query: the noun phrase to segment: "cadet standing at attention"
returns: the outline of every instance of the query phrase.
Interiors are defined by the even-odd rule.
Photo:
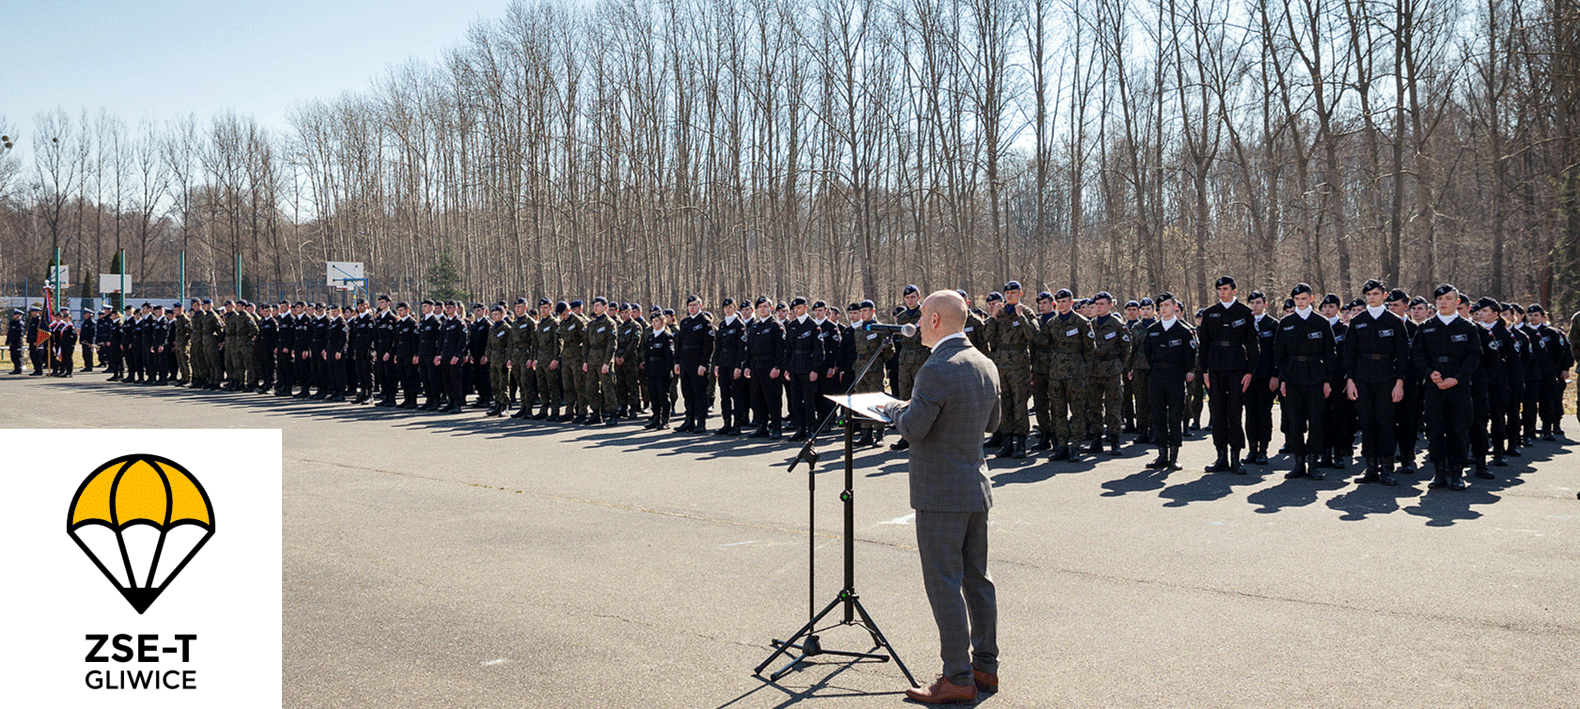
[[[1462,490],[1469,486],[1463,479],[1464,468],[1469,464],[1470,419],[1472,408],[1469,378],[1479,366],[1481,346],[1474,326],[1458,315],[1458,290],[1450,284],[1443,284],[1434,291],[1437,314],[1423,323],[1412,346],[1412,355],[1417,371],[1425,373],[1427,381],[1423,394],[1428,433],[1429,458],[1434,466],[1434,478],[1427,487]]]
[[[1089,451],[1094,454],[1102,452],[1103,432],[1107,432],[1111,455],[1120,456],[1120,448],[1122,379],[1124,363],[1129,357],[1131,345],[1129,333],[1118,319],[1111,314],[1113,296],[1105,291],[1097,294],[1093,300],[1095,317],[1091,322],[1094,346],[1088,371],[1088,421],[1093,427],[1093,441]]]
[[[998,430],[1004,434],[1003,444],[997,452],[998,457],[1024,458],[1028,455],[1025,440],[1029,432],[1027,402],[1031,394],[1031,350],[1039,338],[1036,314],[1020,304],[1022,288],[1018,281],[1010,281],[1004,286],[1003,305],[986,323],[986,340],[991,350],[988,354],[999,373],[1001,403],[1003,414]]]
[[[1234,278],[1222,275],[1215,283],[1219,301],[1205,310],[1199,334],[1200,342],[1199,359],[1203,370],[1209,401],[1213,438],[1218,457],[1207,472],[1240,470],[1240,452],[1245,443],[1242,421],[1245,392],[1249,389],[1258,361],[1258,333],[1253,323],[1253,314],[1247,306],[1237,300],[1237,289]]]
[[[1195,378],[1196,342],[1194,331],[1179,320],[1179,303],[1170,292],[1158,294],[1156,301],[1160,319],[1147,326],[1141,346],[1150,369],[1147,379],[1152,434],[1160,453],[1147,467],[1159,470],[1179,470],[1177,456],[1183,440],[1185,385]]]

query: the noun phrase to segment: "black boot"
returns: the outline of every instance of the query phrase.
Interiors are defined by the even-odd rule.
[[[1052,447],[1051,442],[1051,437],[1045,432],[1040,435],[1037,443],[1033,445],[1032,450],[1039,451],[1043,451],[1048,450]]]
[[[1294,457],[1294,467],[1284,475],[1284,479],[1294,479],[1309,476],[1309,471],[1307,467],[1305,457],[1298,455]]]
[[[1095,455],[1102,452],[1102,438],[1101,434],[1095,434],[1092,438],[1086,450],[1087,453]]]
[[[1014,437],[1014,449],[1012,455],[1014,458],[1021,459],[1028,457],[1027,445],[1026,444],[1027,434],[1019,434]]]
[[[1415,461],[1413,452],[1403,458],[1397,468],[1397,472],[1401,474],[1412,474],[1418,471]]]
[[[501,415],[501,409],[497,404],[490,407],[485,414],[485,416],[490,417],[497,417]]]
[[[1434,472],[1434,476],[1427,486],[1430,489],[1436,489],[1448,486],[1450,477],[1445,464],[1438,462],[1433,462]]]
[[[648,421],[642,428],[645,430],[652,430],[658,428],[659,424],[659,418],[656,414],[649,417]]]
[[[1324,475],[1318,463],[1318,456],[1313,455],[1308,457],[1307,465],[1308,467],[1308,474],[1311,479],[1320,481],[1324,479]]]
[[[1378,463],[1378,480],[1381,485],[1392,487],[1397,485],[1397,481],[1394,475],[1393,470],[1394,465],[1393,458],[1389,456],[1385,456],[1377,459]]]
[[[758,426],[754,432],[748,435],[748,438],[767,438],[769,434],[768,424],[764,423]]]
[[[871,428],[864,428],[859,436],[855,440],[853,445],[859,448],[870,447],[874,445],[873,432]]]
[[[1243,467],[1239,449],[1235,448],[1231,448],[1229,466],[1229,470],[1236,474],[1241,475],[1247,474],[1247,470]]]
[[[1485,458],[1482,458],[1475,464],[1474,473],[1477,478],[1484,479],[1495,479],[1495,475],[1490,472]]]
[[[603,421],[600,413],[594,409],[584,421],[584,425],[590,426],[595,425],[600,425]]]
[[[1001,431],[996,431],[984,442],[983,447],[986,449],[1002,446],[1006,434]]]
[[[604,417],[603,425],[606,427],[612,427],[618,425],[620,418],[619,416],[612,412]]]
[[[1372,483],[1380,481],[1379,467],[1380,468],[1379,460],[1375,458],[1369,457],[1366,460],[1366,466],[1363,475],[1357,479],[1357,484]]]
[[[1109,435],[1110,451],[1110,455],[1116,457],[1121,455],[1120,444],[1120,440],[1118,435]]]
[[[1178,471],[1182,469],[1178,462],[1177,458],[1180,448],[1179,446],[1171,446],[1167,448],[1168,452],[1168,462],[1165,469],[1169,471]]]
[[[1052,447],[1054,452],[1050,458],[1053,461],[1062,461],[1069,460],[1071,456],[1069,446],[1060,444],[1062,445]]]
[[[1159,469],[1163,469],[1167,467],[1169,463],[1169,446],[1160,446],[1158,449],[1158,457],[1146,465],[1146,468],[1155,470]]]
[[[1205,468],[1204,472],[1221,472],[1230,470],[1228,458],[1228,449],[1220,446],[1217,450],[1217,457],[1215,461]]]
[[[1065,459],[1071,462],[1077,462],[1081,459],[1082,450],[1080,446],[1075,444],[1067,444],[1065,447],[1067,455]]]
[[[770,425],[770,434],[769,436],[770,440],[782,440],[782,422],[776,422]]]
[[[684,423],[673,430],[677,433],[683,433],[692,431],[695,427],[692,417],[688,415]]]
[[[1456,491],[1461,491],[1468,488],[1470,484],[1464,480],[1464,470],[1462,466],[1456,465],[1450,466],[1447,488]]]
[[[995,456],[999,458],[1006,458],[1012,456],[1015,448],[1014,443],[1016,437],[1013,433],[1002,436],[1003,441]]]

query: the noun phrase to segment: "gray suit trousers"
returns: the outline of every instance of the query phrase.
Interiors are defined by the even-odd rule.
[[[998,666],[996,592],[988,571],[987,512],[941,512],[917,510],[915,520],[924,585],[940,634],[940,649],[944,676],[957,685],[974,685],[972,669],[996,674]]]

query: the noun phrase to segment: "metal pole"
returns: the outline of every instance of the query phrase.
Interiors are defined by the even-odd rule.
[[[186,255],[184,250],[180,250],[179,255],[178,278],[179,278],[178,291],[178,304],[184,304],[186,300],[186,289],[187,285],[186,272]]]
[[[58,311],[60,299],[60,292],[63,286],[59,277],[61,250],[57,247],[53,250],[54,268],[53,278],[55,287],[53,291],[50,306],[50,312],[53,313]]]
[[[119,253],[120,281],[120,287],[118,295],[118,301],[117,312],[124,312],[127,286],[126,281],[127,270],[126,259],[126,249],[121,249]]]
[[[241,273],[241,260],[239,252],[235,256],[235,297],[240,300],[241,296],[241,282],[242,278]]]

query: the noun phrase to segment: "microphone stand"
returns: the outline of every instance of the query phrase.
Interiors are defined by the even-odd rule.
[[[797,454],[787,471],[792,473],[803,460],[808,465],[809,573],[808,622],[785,641],[773,639],[770,644],[777,649],[754,669],[753,674],[757,676],[778,657],[793,649],[800,652],[788,664],[769,675],[769,682],[776,681],[805,660],[820,655],[830,655],[887,662],[891,657],[913,687],[920,687],[860,600],[854,585],[854,444],[856,417],[854,410],[845,412],[844,460],[845,486],[840,496],[844,510],[844,570],[843,587],[821,611],[814,613],[816,594],[815,569],[815,469],[819,456],[815,447],[818,438],[845,406],[839,405],[830,412]],[[822,647],[815,625],[841,604],[844,619],[824,630],[845,626],[858,626],[868,631],[875,645],[870,652],[829,651]],[[848,397],[876,361],[893,346],[892,337],[887,337],[868,360],[842,396]]]

